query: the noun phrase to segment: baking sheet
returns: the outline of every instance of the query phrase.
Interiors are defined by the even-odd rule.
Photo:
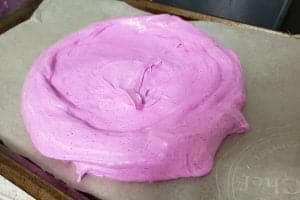
[[[30,159],[46,170],[73,187],[103,199],[158,200],[174,199],[201,200],[300,200],[300,122],[300,94],[299,90],[300,82],[300,41],[291,37],[256,30],[200,21],[194,22],[196,26],[213,36],[225,46],[233,49],[238,53],[245,70],[247,94],[247,103],[245,109],[245,114],[251,126],[251,131],[247,134],[230,136],[223,143],[216,157],[216,163],[213,171],[210,175],[200,178],[189,178],[153,183],[124,183],[87,175],[80,183],[76,183],[76,177],[74,168],[71,164],[47,158],[39,154],[33,147],[24,127],[20,113],[20,98],[21,88],[26,74],[35,58],[46,48],[59,39],[78,29],[98,20],[122,16],[136,15],[144,13],[122,2],[113,0],[44,0],[31,19],[21,24],[0,36],[0,138],[7,146]]]

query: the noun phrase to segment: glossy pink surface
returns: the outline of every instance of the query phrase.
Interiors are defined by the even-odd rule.
[[[242,70],[238,58],[232,51],[225,48],[190,24],[177,17],[168,15],[149,15],[111,20],[95,23],[65,38],[43,52],[33,65],[24,83],[22,101],[22,112],[26,127],[36,148],[45,156],[74,163],[80,179],[85,173],[126,181],[152,181],[205,175],[212,169],[214,156],[223,138],[232,133],[241,133],[249,128],[241,112],[245,100]]]

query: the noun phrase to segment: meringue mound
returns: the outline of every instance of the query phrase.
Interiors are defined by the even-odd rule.
[[[148,15],[102,21],[91,25],[61,40],[42,53],[33,65],[24,83],[22,97],[22,113],[26,127],[36,148],[44,155],[51,158],[72,162],[75,166],[80,180],[86,173],[98,176],[125,181],[154,181],[206,175],[212,168],[214,156],[222,140],[229,134],[246,132],[248,125],[241,112],[245,99],[242,69],[238,57],[230,50],[225,48],[189,23],[177,17],[168,15]]]

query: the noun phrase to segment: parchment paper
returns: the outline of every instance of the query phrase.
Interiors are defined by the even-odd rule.
[[[227,47],[231,48],[238,53],[245,70],[247,90],[247,104],[245,110],[246,116],[252,128],[250,132],[244,135],[236,135],[229,137],[225,140],[216,157],[216,166],[210,175],[200,178],[190,178],[153,183],[125,183],[103,179],[98,177],[86,176],[80,183],[76,183],[76,177],[73,166],[68,163],[46,158],[38,153],[33,147],[24,127],[20,113],[20,100],[21,88],[26,74],[35,58],[46,48],[59,39],[78,29],[98,20],[115,17],[142,14],[143,12],[133,8],[124,3],[113,0],[45,0],[31,19],[23,23],[0,36],[0,139],[13,150],[29,158],[43,168],[73,187],[104,199],[164,200],[169,199],[206,200],[296,200],[300,199],[300,122],[300,55],[300,42],[296,39],[289,37],[257,30],[247,29],[200,21],[194,22],[199,28],[213,36]]]

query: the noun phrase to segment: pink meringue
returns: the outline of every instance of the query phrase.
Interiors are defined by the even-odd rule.
[[[74,163],[80,179],[85,173],[125,181],[153,181],[206,175],[212,168],[214,156],[222,140],[229,134],[246,132],[248,125],[241,112],[245,99],[243,73],[238,57],[230,50],[225,48],[189,23],[177,17],[168,15],[150,15],[109,20],[95,23],[61,40],[43,52],[33,65],[23,86],[22,105],[22,112],[25,124],[35,147],[45,156]]]

